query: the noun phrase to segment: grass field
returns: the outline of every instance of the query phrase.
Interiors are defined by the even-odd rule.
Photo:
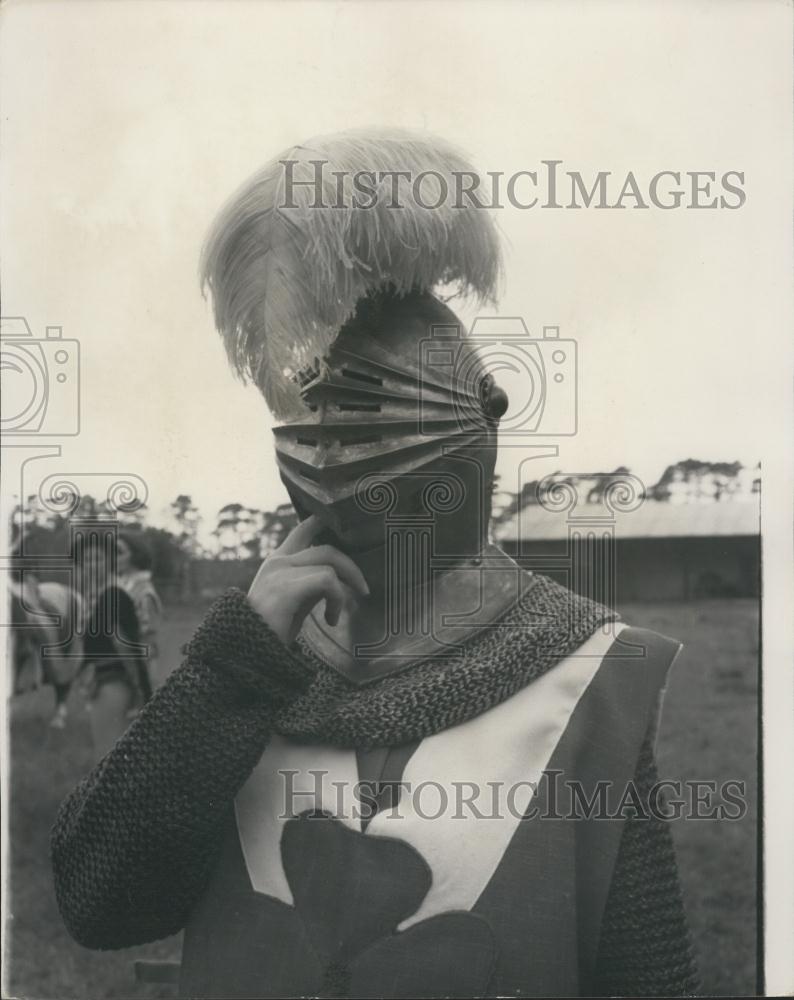
[[[678,604],[639,605],[622,609],[627,620],[681,639],[686,646],[675,666],[667,697],[659,744],[659,776],[671,779],[744,780],[749,810],[739,821],[680,821],[673,823],[688,911],[699,958],[706,995],[755,995],[756,903],[756,800],[757,606],[753,601],[729,600]],[[12,706],[11,871],[6,966],[6,996],[57,1000],[172,996],[170,988],[134,983],[131,963],[135,958],[178,958],[179,938],[119,952],[90,952],[73,943],[61,924],[54,899],[48,853],[48,836],[59,802],[92,764],[86,714],[77,698],[72,698],[70,725],[63,732],[47,728],[51,704],[50,692],[38,692],[15,699]],[[175,665],[180,645],[188,639],[198,619],[197,612],[171,608],[163,637],[162,664]]]

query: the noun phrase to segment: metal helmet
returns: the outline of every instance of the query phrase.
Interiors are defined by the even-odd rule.
[[[304,406],[302,415],[274,429],[280,475],[298,512],[303,515],[316,514],[326,523],[338,544],[351,551],[371,549],[386,543],[385,521],[409,531],[432,522],[434,553],[451,558],[477,555],[484,544],[490,512],[498,421],[507,407],[507,398],[485,371],[456,314],[430,293],[415,292],[403,296],[389,290],[362,299],[354,318],[344,326],[326,354],[297,374]]]
[[[439,287],[493,303],[502,261],[494,222],[479,205],[458,195],[461,179],[476,176],[470,162],[448,143],[422,132],[374,130],[319,137],[289,149],[252,176],[221,210],[205,245],[201,267],[203,288],[211,293],[216,323],[235,371],[258,385],[279,424],[274,430],[280,475],[300,516],[316,513],[326,524],[333,543],[351,553],[369,581],[383,579],[385,599],[359,607],[344,608],[337,626],[328,626],[315,608],[303,622],[302,637],[320,656],[357,684],[428,656],[451,655],[467,637],[492,624],[519,597],[526,582],[517,566],[486,539],[494,472],[498,423],[508,399],[493,383],[455,314],[432,293]],[[366,205],[357,198],[356,183],[364,174],[369,183]]]

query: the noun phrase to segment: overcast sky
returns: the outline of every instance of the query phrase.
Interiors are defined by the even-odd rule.
[[[602,169],[647,180],[660,170],[744,171],[746,203],[739,211],[571,211],[503,209],[495,213],[505,241],[504,315],[523,315],[533,335],[549,324],[578,342],[580,355],[580,431],[560,444],[560,457],[532,463],[530,479],[562,467],[567,473],[606,470],[625,463],[649,482],[677,458],[756,462],[775,423],[773,383],[785,313],[780,305],[791,262],[786,180],[790,173],[787,110],[790,91],[788,14],[783,3],[736,3],[399,3],[6,3],[0,46],[3,69],[3,315],[25,315],[37,337],[53,323],[82,345],[82,427],[57,460],[36,463],[40,472],[131,472],[147,480],[154,514],[180,493],[191,493],[210,523],[220,505],[233,500],[268,509],[287,498],[275,472],[270,417],[259,395],[233,380],[197,285],[197,257],[206,228],[219,205],[246,176],[283,149],[314,134],[371,124],[427,129],[462,146],[482,171],[536,170],[545,158],[592,178]],[[517,477],[518,453],[512,450],[499,461],[505,485]]]

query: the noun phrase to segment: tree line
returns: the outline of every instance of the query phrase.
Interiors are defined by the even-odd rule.
[[[232,501],[219,509],[211,532],[202,532],[203,517],[189,494],[180,494],[170,503],[167,527],[150,524],[150,512],[145,503],[121,510],[87,495],[77,498],[67,513],[57,512],[44,505],[36,494],[15,507],[13,530],[18,539],[24,533],[24,555],[67,554],[70,542],[69,523],[73,517],[115,516],[122,530],[141,531],[152,555],[154,579],[177,586],[188,578],[190,565],[198,560],[233,560],[257,563],[279,545],[298,520],[289,502],[270,512]],[[665,503],[720,502],[752,496],[760,491],[760,465],[749,469],[738,462],[725,463],[687,459],[667,467],[658,482],[644,488],[644,498]],[[571,483],[585,502],[598,503],[609,485],[630,471],[622,465],[610,473],[578,476],[558,474],[524,484],[518,493],[502,489],[499,480],[495,484],[493,519],[496,524],[507,522],[528,505],[541,503],[549,480]]]

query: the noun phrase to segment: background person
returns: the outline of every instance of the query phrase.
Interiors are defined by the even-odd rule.
[[[110,546],[116,544],[112,538],[96,540],[87,546],[82,569],[83,595],[87,612],[84,645],[85,656],[83,677],[88,693],[92,736],[97,759],[102,758],[128,727],[131,717],[148,699],[151,693],[140,646],[140,624],[134,601],[122,584],[117,572],[115,551],[111,554]]]
[[[152,581],[152,560],[151,553],[144,539],[138,532],[120,532],[116,549],[117,557],[117,572],[119,582],[133,600],[138,620],[139,641],[147,646],[147,651],[141,661],[144,676],[142,680],[145,689],[151,694],[152,678],[157,676],[158,633],[162,617],[162,603]]]
[[[81,663],[82,641],[76,627],[82,616],[81,596],[72,588],[58,581],[40,581],[33,572],[20,573],[21,581],[11,580],[9,584],[11,611],[11,661],[13,665],[13,693],[17,694],[44,684],[52,686],[55,698],[55,708],[49,725],[57,729],[65,729],[68,712],[67,702],[73,681]]]

